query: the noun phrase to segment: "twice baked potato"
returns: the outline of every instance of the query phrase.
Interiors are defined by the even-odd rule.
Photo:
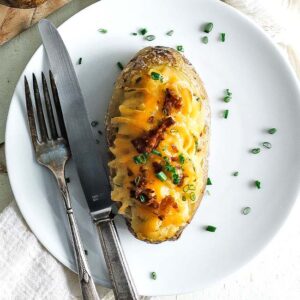
[[[121,73],[117,80],[107,114],[106,128],[111,157],[109,164],[112,188],[111,196],[113,201],[119,202],[119,212],[126,218],[129,228],[138,239],[154,243],[177,239],[185,227],[191,220],[201,201],[206,185],[208,168],[207,164],[210,118],[209,105],[206,92],[202,82],[195,70],[185,57],[179,52],[171,48],[157,46],[145,48],[138,52]]]

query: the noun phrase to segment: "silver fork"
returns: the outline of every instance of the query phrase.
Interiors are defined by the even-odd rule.
[[[29,85],[25,75],[25,91],[27,112],[29,127],[36,159],[38,163],[48,168],[52,172],[56,179],[63,198],[71,232],[75,257],[77,263],[79,279],[84,300],[99,300],[99,298],[91,275],[86,257],[74,216],[68,189],[65,178],[65,166],[71,155],[59,100],[58,94],[52,74],[50,70],[50,83],[59,126],[56,125],[48,87],[44,73],[42,73],[42,78],[43,92],[46,110],[46,114],[44,115],[42,102],[36,77],[33,73],[33,86],[36,110],[37,119],[35,118]],[[48,120],[49,128],[49,133],[46,126],[45,116]],[[37,128],[39,126],[40,138],[38,138]],[[62,135],[58,135],[58,126]]]

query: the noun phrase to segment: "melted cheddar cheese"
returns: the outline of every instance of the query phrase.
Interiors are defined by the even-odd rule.
[[[126,215],[134,232],[139,239],[154,242],[160,242],[174,237],[178,231],[187,224],[199,203],[205,184],[203,179],[205,175],[203,167],[207,154],[206,136],[207,132],[206,118],[208,112],[203,107],[204,96],[199,85],[195,85],[188,75],[181,70],[168,65],[161,65],[151,68],[145,73],[133,77],[123,90],[119,108],[119,115],[111,119],[111,125],[118,128],[113,145],[110,149],[115,158],[108,165],[116,171],[113,180],[113,188],[111,196],[114,201],[120,202],[119,212]],[[132,141],[157,127],[166,116],[163,108],[167,90],[180,99],[182,106],[178,109],[172,109],[170,115],[175,123],[166,129],[162,138],[154,152],[146,153],[146,161],[138,164],[133,158],[139,155]],[[136,184],[141,175],[141,167],[146,173],[146,187],[155,193],[155,205],[148,205],[146,198],[138,199],[132,195]],[[172,181],[172,172],[168,171],[168,165],[173,167],[182,178],[180,186]],[[158,177],[153,167],[154,161],[162,167],[162,172],[167,176],[167,180],[163,181]],[[160,75],[160,80],[153,79],[153,74]]]

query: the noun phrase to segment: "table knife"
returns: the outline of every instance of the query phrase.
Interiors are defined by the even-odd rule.
[[[117,300],[135,300],[139,298],[127,264],[113,220],[112,207],[112,202],[110,196],[110,186],[104,162],[97,148],[89,120],[85,103],[74,68],[66,47],[58,31],[50,21],[44,19],[39,22],[38,26],[47,55],[49,62],[57,87],[69,143],[72,155],[80,181],[93,221],[97,226],[101,244],[112,283],[115,296]]]

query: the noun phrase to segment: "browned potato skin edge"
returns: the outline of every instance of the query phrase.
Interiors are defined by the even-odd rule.
[[[207,139],[205,143],[208,145],[209,140],[210,118],[210,111],[206,92],[201,79],[193,67],[187,59],[177,51],[171,48],[165,47],[158,46],[154,47],[148,47],[141,50],[135,55],[123,70],[118,77],[115,85],[111,101],[110,101],[105,121],[106,131],[106,136],[109,147],[113,146],[114,141],[116,134],[116,130],[111,125],[111,118],[119,115],[119,107],[122,93],[122,89],[125,85],[125,82],[133,76],[140,73],[145,73],[151,66],[160,65],[170,65],[171,67],[180,68],[195,79],[201,88],[202,95],[205,99],[204,103],[209,113],[206,120],[207,132]],[[188,224],[190,223],[202,200],[206,186],[208,174],[208,150],[207,153],[204,165],[204,169],[203,188],[199,197],[200,201],[197,201],[197,206],[194,207],[194,210],[189,219]],[[147,240],[143,240],[143,241],[155,244],[169,240],[169,241],[178,239],[186,226],[184,226],[178,230],[174,237],[161,241],[155,242]],[[125,216],[126,222],[129,229],[136,238],[138,238],[130,225],[130,221]],[[115,175],[115,170],[110,168],[110,179],[112,185],[112,179]],[[110,158],[113,159],[113,155],[110,152]]]

